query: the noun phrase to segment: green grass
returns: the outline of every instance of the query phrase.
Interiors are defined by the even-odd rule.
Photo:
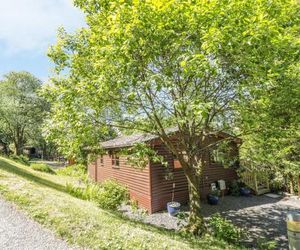
[[[100,209],[96,204],[73,197],[66,192],[66,183],[76,183],[77,179],[70,177],[54,175],[41,172],[37,172],[25,166],[5,158],[0,157],[0,194],[6,199],[13,202],[29,216],[53,231],[59,236],[71,243],[89,249],[179,249],[240,249],[238,248],[208,236],[201,238],[185,237],[175,232],[140,223],[141,222],[132,221],[119,214]]]
[[[47,173],[52,174],[56,174],[54,170],[49,166],[47,164],[41,163],[31,163],[31,165],[30,165],[33,170]]]

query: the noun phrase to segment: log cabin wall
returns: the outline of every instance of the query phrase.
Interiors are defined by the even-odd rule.
[[[188,188],[187,181],[182,168],[178,168],[178,164],[174,159],[173,155],[168,150],[164,144],[158,140],[151,141],[151,144],[155,150],[167,160],[170,168],[174,175],[174,180],[166,180],[166,168],[160,164],[149,163],[144,170],[136,169],[128,164],[126,156],[119,156],[119,166],[113,165],[112,153],[98,157],[96,161],[88,166],[90,178],[98,182],[113,178],[117,180],[128,187],[130,192],[130,197],[138,202],[139,206],[146,209],[151,213],[166,209],[166,203],[172,200],[172,195],[173,183],[175,183],[175,191],[174,200],[182,203],[183,204],[188,202]],[[204,167],[200,185],[201,189],[201,198],[206,200],[206,195],[210,192],[211,184],[221,179],[225,180],[227,187],[231,181],[237,179],[237,174],[234,168],[225,168],[220,164],[212,162],[209,152],[206,156],[207,165]],[[232,150],[232,154],[238,156],[238,148],[236,143],[231,143]]]
[[[89,175],[91,179],[98,182],[102,182],[108,179],[115,179],[122,184],[128,187],[130,194],[130,199],[137,201],[139,206],[146,209],[150,212],[152,212],[151,205],[150,179],[149,168],[149,164],[142,170],[136,169],[128,164],[126,156],[119,155],[119,166],[113,165],[112,153],[107,155],[99,156],[94,163],[89,165]]]
[[[177,201],[183,204],[187,203],[189,199],[188,192],[188,186],[187,181],[182,168],[176,167],[177,164],[175,160],[175,167],[174,165],[174,159],[172,154],[168,150],[164,144],[155,142],[153,145],[154,149],[158,152],[158,154],[163,156],[168,163],[170,168],[174,175],[174,180],[166,180],[166,171],[165,167],[160,164],[154,163],[150,163],[151,186],[152,206],[152,212],[154,212],[166,209],[166,203],[172,200],[172,195],[173,183],[175,183],[174,201]],[[210,158],[210,154],[208,152],[205,158],[207,163],[204,167],[202,177],[200,184],[201,192],[201,199],[205,200],[207,195],[211,189],[211,183],[215,182],[221,179],[226,181],[226,187],[234,180],[238,178],[235,168],[225,168],[221,165],[217,163],[213,163]],[[232,151],[232,155],[238,155],[238,149],[236,143],[231,143]]]

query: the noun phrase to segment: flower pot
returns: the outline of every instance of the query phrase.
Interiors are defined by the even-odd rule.
[[[245,187],[241,188],[240,189],[240,194],[243,196],[250,196],[251,194],[251,190],[247,188],[243,188]]]
[[[214,195],[208,194],[207,197],[208,203],[211,205],[217,205],[219,201],[219,197]]]
[[[174,216],[180,211],[180,205],[181,207],[180,203],[176,202],[168,202],[167,204],[167,208],[169,215]]]

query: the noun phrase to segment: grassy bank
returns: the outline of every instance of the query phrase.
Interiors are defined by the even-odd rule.
[[[14,162],[5,158],[0,157],[0,193],[2,197],[14,203],[29,216],[53,231],[59,236],[71,243],[85,248],[98,249],[195,249],[238,249],[208,236],[201,239],[190,238],[186,238],[173,232],[137,222],[128,220],[120,215],[100,209],[93,203],[75,198],[66,193],[65,187],[66,183],[76,182],[75,178],[53,175],[35,171],[26,166]]]

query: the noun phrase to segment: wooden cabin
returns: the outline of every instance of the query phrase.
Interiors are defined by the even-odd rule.
[[[162,210],[166,209],[166,204],[171,201],[173,185],[175,182],[174,200],[183,204],[188,202],[189,198],[188,193],[188,183],[178,160],[174,158],[162,141],[155,136],[146,134],[135,134],[137,135],[124,136],[111,140],[102,143],[102,147],[106,150],[106,154],[97,157],[95,161],[89,164],[88,169],[90,178],[97,182],[101,182],[108,179],[114,179],[127,186],[130,192],[130,198],[138,202],[139,207],[147,209],[149,213],[153,213]],[[128,155],[121,155],[119,150],[133,146],[136,143],[142,143],[140,142],[149,144],[158,154],[163,156],[168,163],[170,171],[173,173],[173,179],[169,181],[166,177],[166,168],[160,164],[154,163],[149,161],[145,168],[141,169],[135,168],[128,163]],[[202,199],[206,199],[207,194],[211,191],[211,184],[221,180],[225,180],[227,187],[233,180],[237,179],[236,166],[225,168],[213,159],[208,151],[207,156],[206,164],[203,171],[201,183],[201,195]],[[232,137],[230,144],[232,154],[238,156],[238,145],[241,141],[236,138]],[[219,140],[229,135],[223,133],[216,136],[212,136],[210,140]],[[171,136],[176,140],[176,131],[173,131]]]

